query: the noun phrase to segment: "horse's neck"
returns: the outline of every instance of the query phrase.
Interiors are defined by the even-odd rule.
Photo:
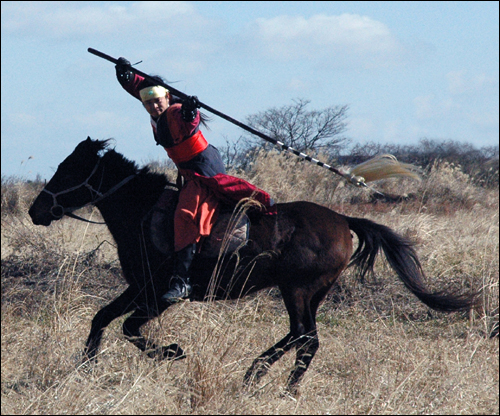
[[[138,176],[120,189],[101,201],[96,205],[108,227],[115,239],[123,233],[129,233],[139,229],[143,218],[152,208],[157,199],[161,193],[161,189],[150,189],[142,183],[148,178],[142,178]]]

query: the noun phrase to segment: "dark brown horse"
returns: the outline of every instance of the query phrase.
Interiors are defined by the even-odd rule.
[[[217,259],[200,256],[194,260],[192,268],[193,291],[192,300],[201,301],[209,299],[235,299],[265,288],[277,286],[280,290],[289,315],[290,331],[285,337],[255,359],[245,376],[246,384],[256,382],[266,373],[270,366],[292,348],[296,348],[296,362],[288,381],[288,390],[295,392],[302,377],[319,347],[316,325],[316,313],[321,302],[344,269],[351,263],[359,268],[362,275],[372,270],[378,251],[383,250],[389,263],[409,290],[419,299],[431,308],[441,311],[455,311],[466,310],[475,306],[477,296],[440,293],[432,293],[425,287],[422,269],[411,243],[387,227],[365,219],[351,218],[310,202],[292,202],[277,205],[278,215],[264,215],[255,211],[249,214],[251,223],[248,243],[239,250],[238,256],[227,256],[222,264],[217,264]],[[93,319],[85,350],[85,359],[95,359],[104,329],[115,319],[129,312],[133,312],[124,322],[123,331],[127,339],[150,357],[176,359],[184,357],[182,349],[177,344],[161,347],[144,338],[140,332],[141,326],[164,311],[170,305],[161,302],[160,296],[165,292],[172,269],[171,255],[161,253],[153,243],[146,223],[155,204],[168,184],[166,176],[141,169],[107,146],[107,141],[95,141],[87,138],[59,166],[55,174],[34,202],[29,211],[33,223],[46,226],[81,207],[92,204],[98,208],[116,242],[124,277],[129,286],[121,295],[97,312]],[[352,231],[358,235],[359,245],[353,254]],[[212,273],[216,265],[219,272],[214,284]]]

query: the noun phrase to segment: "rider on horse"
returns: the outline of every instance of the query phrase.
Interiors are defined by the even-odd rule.
[[[202,237],[208,236],[216,219],[220,200],[237,201],[246,197],[252,197],[263,204],[267,213],[272,214],[276,212],[274,204],[268,194],[243,180],[227,175],[219,151],[207,142],[198,126],[203,122],[198,109],[200,105],[197,97],[191,96],[182,101],[176,97],[170,95],[169,91],[163,87],[161,78],[157,77],[157,84],[133,72],[129,61],[120,57],[116,66],[116,74],[119,82],[126,91],[142,102],[144,107],[149,114],[155,140],[157,144],[163,146],[178,169],[178,183],[182,185],[179,196],[179,201],[174,214],[174,268],[169,290],[161,297],[168,302],[174,302],[189,296],[192,290],[189,271],[197,246]]]

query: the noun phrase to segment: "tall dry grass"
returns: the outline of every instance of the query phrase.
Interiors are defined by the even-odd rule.
[[[445,286],[458,289],[483,288],[484,309],[470,314],[443,314],[430,311],[407,292],[383,260],[377,261],[376,274],[361,283],[352,270],[346,271],[318,311],[319,350],[303,380],[299,398],[291,398],[282,392],[295,357],[290,352],[277,362],[258,386],[244,390],[241,379],[253,359],[288,332],[288,317],[277,290],[269,290],[239,301],[207,303],[183,303],[174,306],[144,328],[143,332],[164,345],[178,341],[187,353],[187,359],[176,362],[152,361],[124,339],[121,333],[122,317],[107,327],[96,367],[81,366],[81,353],[94,314],[124,289],[113,241],[104,226],[86,224],[67,218],[46,228],[32,226],[26,211],[38,190],[2,178],[2,328],[1,405],[3,414],[499,414],[498,338],[488,338],[498,314],[499,238],[498,191],[473,187],[469,178],[458,173],[453,166],[435,166],[421,182],[391,180],[376,187],[388,194],[408,194],[407,200],[396,204],[373,201],[368,192],[346,186],[328,171],[275,154],[258,157],[247,178],[273,195],[280,202],[304,199],[326,205],[348,215],[366,217],[382,223],[417,241],[416,247],[432,287]],[[13,183],[16,193],[15,210],[3,210]],[[98,213],[86,210],[85,215],[98,220]]]

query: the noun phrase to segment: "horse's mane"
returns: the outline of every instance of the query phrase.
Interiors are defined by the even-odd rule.
[[[110,143],[111,139],[98,141],[97,152],[102,151],[106,151],[101,158],[107,167],[112,169],[115,176],[120,178],[132,175],[137,175],[137,182],[139,183],[147,189],[162,189],[167,185],[172,185],[165,174],[154,172],[152,172],[148,166],[140,167],[135,162],[128,159],[113,148],[110,148]]]

